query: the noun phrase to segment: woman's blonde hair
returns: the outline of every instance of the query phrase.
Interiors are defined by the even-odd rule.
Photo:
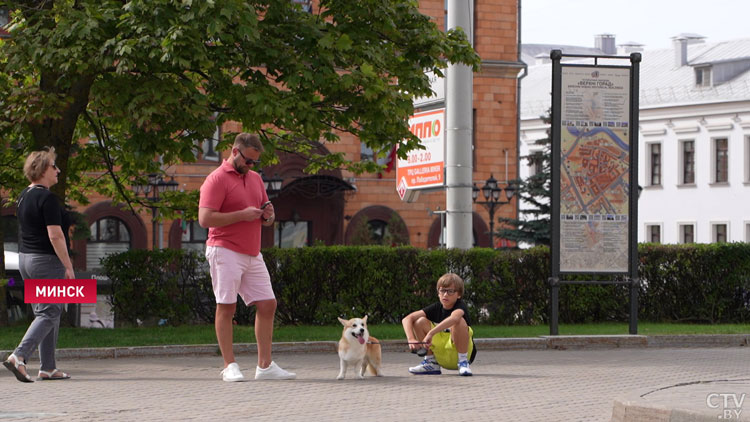
[[[452,288],[456,290],[459,295],[459,297],[463,297],[464,289],[464,282],[461,277],[454,273],[446,273],[438,279],[437,284],[437,289],[444,288]]]
[[[44,150],[31,152],[25,162],[23,169],[25,177],[31,182],[35,182],[40,180],[47,169],[49,167],[55,163],[56,156],[54,147],[44,147]]]

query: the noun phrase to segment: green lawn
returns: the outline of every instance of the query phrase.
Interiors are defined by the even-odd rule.
[[[212,325],[177,326],[101,329],[61,327],[58,344],[59,348],[105,347],[183,344],[216,344],[214,329]],[[641,323],[639,327],[639,334],[646,335],[713,334],[750,334],[750,324],[699,325],[695,324],[663,324]],[[275,328],[274,337],[275,342],[339,340],[341,332],[341,325],[335,326],[283,326]],[[548,326],[491,326],[479,325],[474,327],[475,338],[501,338],[533,337],[550,334]],[[605,335],[628,334],[628,325],[623,323],[559,325],[559,335]],[[16,325],[0,328],[0,350],[11,350],[16,347],[28,325]],[[402,326],[393,324],[380,324],[369,327],[371,334],[380,339],[404,339]],[[235,326],[235,343],[255,343],[253,327],[243,326]]]

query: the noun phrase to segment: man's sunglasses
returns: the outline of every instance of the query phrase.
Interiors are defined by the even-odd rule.
[[[244,160],[245,158],[245,164],[249,166],[260,164],[261,161],[260,160],[256,160],[250,159],[245,156],[244,155],[240,149],[238,149],[238,151],[242,157]]]

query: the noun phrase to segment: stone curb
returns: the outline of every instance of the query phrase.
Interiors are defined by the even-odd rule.
[[[731,391],[735,394],[745,396],[750,385],[749,380],[708,380],[678,384],[671,386],[648,387],[633,391],[614,400],[613,411],[610,422],[707,422],[728,419],[743,421],[750,421],[747,416],[742,414],[742,409],[724,408],[720,400],[713,400],[714,409],[710,409],[706,402],[707,397],[713,393],[724,391]],[[653,398],[649,396],[654,393],[658,393],[659,397]]]
[[[560,336],[543,336],[528,338],[476,338],[475,343],[478,350],[545,350],[635,348],[672,348],[695,347],[741,347],[750,346],[750,334],[737,334],[735,335],[666,335],[662,336],[622,335]],[[219,355],[218,344],[210,345],[178,345],[123,347],[81,348],[58,349],[56,356],[60,358],[76,359],[93,358],[114,358],[191,355]],[[308,342],[273,342],[273,353],[327,353],[336,351],[337,341],[310,341]],[[381,340],[383,352],[404,352],[408,351],[405,341],[395,340]],[[255,343],[239,343],[234,345],[235,354],[255,354],[257,350]],[[0,356],[7,356],[12,350],[0,350]]]

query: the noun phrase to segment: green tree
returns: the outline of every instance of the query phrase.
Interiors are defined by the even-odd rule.
[[[12,200],[24,183],[20,171],[23,157],[31,150],[54,145],[62,172],[54,193],[87,204],[87,193],[95,191],[121,202],[139,204],[127,186],[135,180],[144,182],[147,173],[162,173],[173,164],[194,161],[200,142],[211,137],[217,125],[229,120],[241,123],[243,130],[261,133],[267,151],[262,160],[274,164],[278,150],[307,156],[309,173],[324,168],[346,168],[356,172],[379,170],[375,161],[349,162],[342,153],[323,155],[314,152],[316,142],[336,143],[345,132],[354,135],[375,151],[389,151],[397,143],[399,157],[422,145],[408,130],[407,118],[413,113],[412,97],[431,93],[425,71],[441,72],[451,61],[477,66],[480,61],[461,30],[442,33],[428,17],[419,13],[415,0],[321,0],[318,13],[307,13],[289,0],[4,0],[0,4],[11,12],[10,37],[0,41],[0,180]],[[164,196],[162,215],[172,217],[176,209],[185,210],[184,218],[195,218],[197,192],[174,192]],[[218,147],[226,149],[230,133]],[[91,140],[80,145],[80,138]]]
[[[525,202],[525,208],[519,208],[519,219],[499,217],[498,221],[506,226],[497,231],[498,236],[517,242],[522,242],[534,245],[550,245],[551,233],[550,219],[551,211],[551,142],[549,129],[546,138],[537,141],[536,144],[545,146],[542,151],[530,154],[521,158],[536,166],[537,172],[525,180],[515,180],[519,202]],[[542,116],[543,121],[548,125],[551,120],[549,112],[546,116]]]

